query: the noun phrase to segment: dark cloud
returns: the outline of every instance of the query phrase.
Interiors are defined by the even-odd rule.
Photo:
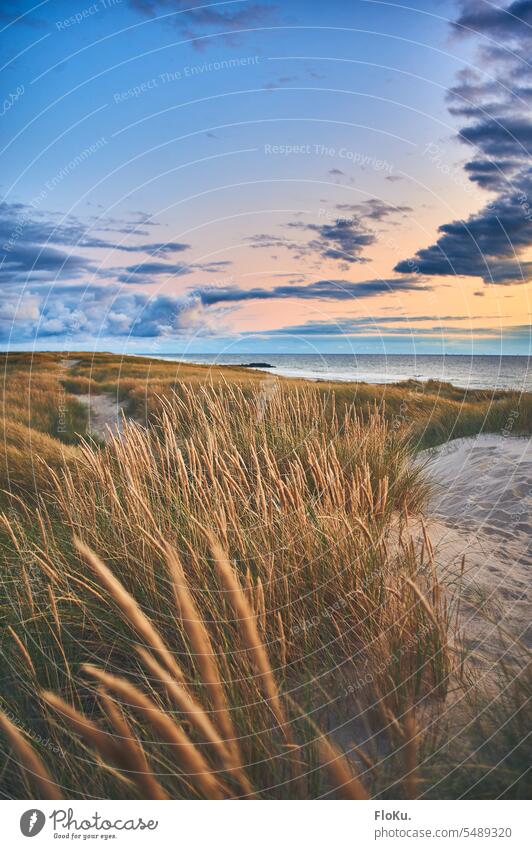
[[[460,130],[460,138],[491,157],[497,157],[514,156],[516,163],[522,158],[528,158],[532,152],[532,125],[530,118],[512,119],[505,119],[503,123],[501,119],[487,117],[481,122]]]
[[[61,216],[39,208],[35,205],[19,203],[8,203],[4,201],[0,203],[0,245],[5,246],[15,241],[39,245],[49,243],[80,248],[92,248],[130,252],[163,253],[180,252],[191,248],[188,244],[170,241],[166,242],[145,243],[138,245],[121,244],[115,240],[100,237],[99,233],[119,233],[129,235],[142,235],[148,232],[137,228],[148,223],[146,214],[135,213],[136,220],[129,222],[117,219],[93,218],[89,225],[70,215]]]
[[[154,255],[159,254],[166,254],[185,251],[191,247],[188,243],[168,242],[166,243],[153,243],[143,244],[136,246],[129,246],[119,245],[116,247],[120,250],[128,252],[142,252]]]
[[[361,255],[364,249],[374,244],[376,240],[376,235],[355,220],[346,220],[338,219],[335,223],[320,225],[303,225],[295,224],[289,225],[317,233],[317,238],[309,242],[308,248],[317,252],[324,258],[328,258],[350,263],[365,262],[369,261]]]
[[[294,284],[282,284],[269,289],[256,287],[251,289],[243,289],[231,286],[225,287],[204,287],[194,292],[204,306],[208,306],[226,303],[239,303],[251,300],[269,300],[293,298],[304,300],[333,300],[342,301],[362,297],[366,298],[397,291],[405,291],[426,289],[413,278],[392,278],[388,279],[377,279],[355,282],[344,280],[320,280],[307,285]]]
[[[532,244],[532,170],[530,163],[532,148],[532,68],[529,60],[532,50],[532,2],[519,0],[504,8],[473,0],[462,4],[462,11],[454,29],[464,34],[471,29],[489,37],[482,45],[478,65],[487,67],[486,75],[467,69],[458,75],[457,84],[447,93],[451,113],[468,119],[468,123],[459,130],[458,139],[472,151],[472,159],[464,166],[469,179],[483,189],[497,193],[495,199],[464,221],[453,221],[439,227],[439,237],[434,244],[421,250],[413,258],[397,263],[395,271],[408,274],[464,275],[478,277],[489,283],[501,284],[525,282],[532,276],[532,262],[523,258]]]
[[[388,203],[377,198],[372,198],[359,204],[339,204],[335,207],[338,211],[349,212],[354,220],[361,221],[367,220],[374,221],[381,221],[387,218],[412,212],[412,208],[403,204],[399,206]]]
[[[451,316],[442,318],[436,316],[432,317],[407,318],[402,323],[401,319],[387,321],[381,317],[358,319],[354,319],[340,317],[338,320],[309,322],[266,332],[271,336],[299,336],[306,337],[319,336],[365,336],[369,335],[398,336],[440,336],[469,335],[473,332],[472,327],[441,324],[441,320],[462,320],[462,317],[455,317]],[[498,338],[503,333],[520,332],[521,328],[482,327],[474,330],[475,334],[481,334]],[[417,327],[418,322],[428,320],[436,322],[432,327]]]
[[[120,282],[131,283],[141,283],[143,284],[155,282],[151,279],[159,275],[182,276],[198,271],[211,274],[220,273],[226,270],[228,266],[232,265],[232,261],[214,261],[216,262],[194,263],[177,263],[151,262],[142,262],[136,265],[130,266],[117,273],[118,278]]]
[[[122,269],[106,269],[79,252],[88,249],[100,249],[108,252],[145,253],[155,257],[163,257],[189,250],[189,244],[174,241],[162,242],[144,242],[138,245],[122,244],[113,239],[101,237],[100,232],[114,233],[118,231],[131,235],[138,235],[137,226],[146,223],[143,213],[136,213],[136,220],[132,223],[116,220],[98,220],[90,226],[72,216],[58,216],[29,204],[0,202],[0,283],[5,284],[30,281],[35,282],[76,279],[83,275],[96,275],[101,277],[121,279],[125,276]],[[176,273],[176,264],[145,262],[126,270],[134,282],[140,274]],[[223,264],[219,263],[196,264],[188,266],[184,263],[179,266],[183,275],[197,268],[209,272],[218,271]],[[75,252],[69,251],[64,248],[75,248]]]
[[[471,30],[493,37],[508,39],[521,39],[531,35],[527,31],[532,22],[532,0],[517,0],[503,9],[486,2],[468,2],[464,3],[462,13],[453,26],[456,32],[462,33]]]
[[[67,278],[72,279],[95,270],[89,260],[79,255],[71,254],[46,246],[41,246],[25,243],[16,244],[8,251],[2,251],[0,259],[0,283],[25,282],[29,274],[39,280],[50,280]]]
[[[465,169],[468,174],[471,181],[477,183],[480,187],[493,190],[504,189],[507,184],[507,178],[505,175],[512,173],[515,167],[515,162],[511,160],[493,160],[477,159],[465,164]]]
[[[396,207],[375,198],[358,204],[339,204],[334,208],[341,214],[333,222],[318,225],[294,223],[288,226],[304,229],[316,233],[317,237],[310,242],[308,247],[317,252],[324,258],[339,260],[343,263],[349,264],[368,261],[362,254],[364,249],[376,243],[377,239],[375,231],[370,225],[400,213],[411,211],[408,206]]]
[[[398,214],[404,214],[412,210],[408,206],[395,206],[375,198],[356,204],[339,204],[334,207],[334,213],[322,209],[320,214],[324,221],[320,223],[289,222],[285,226],[288,230],[312,233],[314,238],[307,242],[294,241],[284,236],[279,237],[263,233],[252,236],[249,240],[254,248],[263,248],[282,247],[294,253],[296,258],[319,259],[333,259],[342,263],[341,269],[355,263],[364,263],[370,261],[362,255],[365,249],[376,243],[377,237],[374,226],[387,218],[392,218]]]
[[[300,335],[304,336],[341,335],[349,335],[367,331],[387,333],[394,332],[394,325],[399,325],[399,332],[404,333],[408,328],[417,334],[424,331],[441,332],[442,326],[441,321],[471,321],[471,316],[449,315],[442,316],[432,315],[422,315],[420,316],[368,316],[349,318],[341,316],[335,320],[315,321],[309,321],[302,324],[289,326],[275,331],[268,331],[273,335]],[[433,328],[420,328],[416,326],[421,322],[430,322],[436,323]],[[455,328],[463,332],[468,332],[468,328]],[[482,317],[477,315],[477,319]]]
[[[435,244],[419,251],[414,258],[399,262],[394,270],[401,273],[431,275],[460,275],[480,277],[486,282],[501,283],[524,282],[531,274],[532,262],[520,261],[519,257],[532,241],[532,224],[527,200],[532,184],[532,173],[527,183],[528,192],[522,190],[505,192],[478,213],[470,216],[466,221],[454,221],[438,228],[441,235]]]

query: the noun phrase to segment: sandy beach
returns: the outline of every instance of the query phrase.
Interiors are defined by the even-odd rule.
[[[477,650],[485,659],[501,652],[501,630],[530,647],[531,642],[530,619],[531,606],[530,569],[532,564],[530,507],[532,491],[532,446],[529,439],[487,434],[453,441],[423,453],[422,458],[433,486],[433,492],[428,509],[430,534],[447,581],[456,586],[458,581],[461,600],[460,627],[468,648]],[[463,557],[465,561],[463,577],[460,577]]]

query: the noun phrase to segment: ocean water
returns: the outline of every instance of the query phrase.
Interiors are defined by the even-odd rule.
[[[468,388],[509,389],[521,391],[532,391],[532,359],[525,356],[451,355],[351,355],[335,354],[315,355],[283,354],[203,355],[185,356],[168,354],[157,356],[161,359],[202,364],[233,365],[261,362],[269,363],[273,368],[263,370],[276,374],[314,380],[361,381],[372,383],[387,383],[413,379],[424,381],[431,379],[449,382],[458,387]]]

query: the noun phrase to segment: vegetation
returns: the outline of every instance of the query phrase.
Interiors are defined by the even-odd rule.
[[[24,426],[31,434],[30,450],[6,453],[6,508],[0,519],[2,652],[6,670],[0,704],[1,745],[6,748],[1,791],[9,797],[90,798],[250,798],[380,797],[524,795],[523,766],[530,758],[522,732],[523,708],[531,693],[526,656],[499,700],[478,689],[454,635],[454,602],[440,582],[430,540],[418,516],[426,500],[427,486],[412,453],[420,446],[485,423],[505,427],[511,411],[514,431],[528,428],[531,399],[504,394],[466,393],[444,385],[378,387],[286,381],[244,369],[208,369],[133,358],[72,354],[66,367],[57,355],[11,355],[6,362],[5,432]],[[102,445],[73,436],[85,410],[75,394],[111,393],[149,427],[130,422],[123,435]],[[18,418],[14,376],[29,393],[46,384],[38,397],[44,408]],[[57,439],[52,398],[66,397],[70,428]],[[479,755],[479,739],[496,729],[498,745]],[[13,488],[12,466],[21,468]],[[505,769],[491,769],[501,756]]]

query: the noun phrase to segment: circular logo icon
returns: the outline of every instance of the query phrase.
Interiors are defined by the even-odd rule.
[[[40,833],[45,824],[46,820],[45,814],[40,809],[29,809],[23,813],[20,819],[20,829],[23,835],[27,837],[33,837]]]

